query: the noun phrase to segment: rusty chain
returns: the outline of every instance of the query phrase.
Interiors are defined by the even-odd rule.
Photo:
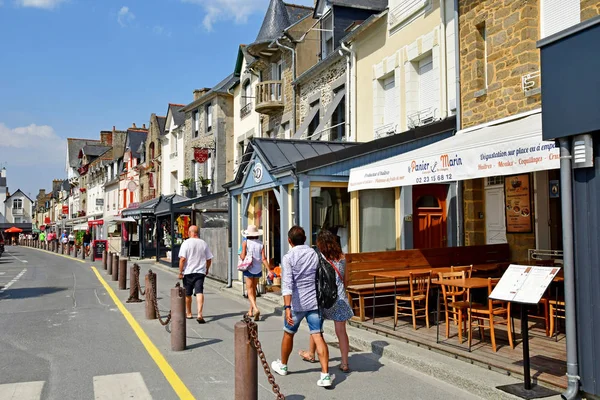
[[[269,383],[271,384],[273,392],[276,394],[276,398],[279,400],[285,399],[285,396],[280,392],[280,388],[278,384],[277,384],[267,361],[260,342],[258,338],[257,324],[251,320],[248,314],[244,314],[243,321],[247,325],[249,332],[249,339],[250,341],[257,351],[259,359],[260,360]]]
[[[136,293],[135,294],[131,294],[127,301],[125,302],[129,303],[133,303],[142,302],[142,300],[138,297],[138,293],[142,295],[140,296],[145,296],[145,291],[142,291],[139,280],[140,268],[138,264],[134,264],[133,266],[134,272],[133,280],[131,284],[133,289],[132,293]]]
[[[169,312],[164,323],[160,315],[160,311],[158,305],[157,297],[156,280],[156,275],[150,270],[149,280],[150,284],[150,287],[145,289],[147,292],[150,288],[150,300],[153,304],[155,309],[156,316],[161,325],[165,326],[169,324],[171,319],[171,309]],[[179,286],[179,282],[177,282],[176,286]]]

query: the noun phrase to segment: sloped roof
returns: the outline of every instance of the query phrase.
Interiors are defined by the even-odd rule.
[[[269,172],[281,172],[295,167],[297,163],[315,157],[332,153],[359,145],[361,143],[345,142],[334,142],[280,139],[253,138],[250,142],[243,156],[240,166],[237,171],[234,181],[223,186],[226,187],[241,183],[243,179],[245,167],[250,161],[254,152],[258,151],[261,155],[266,167]]]
[[[18,193],[22,193],[21,194],[32,202],[33,202],[31,198],[24,193],[21,189],[16,189],[18,190],[8,196],[7,197],[5,201],[5,202],[9,200],[9,198],[13,197],[14,196]]]
[[[90,144],[83,146],[82,151],[86,156],[97,157],[101,156],[109,150],[111,149],[111,147],[102,145],[88,145]]]
[[[79,155],[80,151],[84,146],[89,145],[99,144],[100,140],[85,139],[71,138],[67,138],[67,145],[68,147],[67,152],[69,164],[70,167],[77,168],[79,165]]]
[[[169,106],[169,110],[171,111],[173,119],[175,125],[180,126],[185,122],[185,115],[183,111],[184,105],[180,104],[171,104],[170,102]]]
[[[220,82],[199,98],[181,109],[182,113],[190,110],[205,102],[211,95],[220,93],[221,94],[228,94],[228,90],[235,86],[239,82],[239,78],[233,72]]]
[[[157,116],[157,118],[159,129],[159,133],[160,135],[164,135],[165,131],[166,119],[166,117],[163,117]]]
[[[372,10],[381,11],[388,7],[388,0],[328,0],[333,5],[340,6],[352,8],[356,8]]]
[[[145,143],[147,135],[147,130],[138,130],[128,129],[127,134],[127,142],[126,147],[132,152],[132,156],[136,158],[140,158],[140,150]]]

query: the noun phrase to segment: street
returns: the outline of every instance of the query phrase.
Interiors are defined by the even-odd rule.
[[[206,325],[198,325],[195,320],[187,320],[187,349],[182,352],[171,352],[169,330],[154,320],[145,320],[143,303],[125,303],[130,291],[119,291],[98,262],[82,261],[30,248],[8,246],[0,261],[0,313],[3,319],[0,334],[0,399],[167,399],[186,398],[209,399],[234,399],[234,370],[233,327],[247,307],[240,295],[239,300],[224,296],[208,284],[205,309]],[[289,363],[290,375],[274,377],[288,399],[315,399],[325,396],[332,399],[456,399],[467,400],[479,398],[436,379],[367,353],[353,351],[350,358],[351,374],[345,375],[338,370],[339,350],[331,345],[331,372],[336,376],[332,389],[317,388],[318,364],[304,363],[297,355],[297,350],[308,345],[308,335],[305,327],[297,334],[294,351]],[[280,316],[268,313],[259,324],[259,336],[269,362],[279,357],[279,347],[282,333]],[[168,312],[170,289],[178,279],[170,273],[154,267],[157,274],[159,306],[164,317]],[[259,399],[269,399],[274,397],[263,370],[259,365]],[[101,281],[109,287],[132,319],[127,319]],[[142,264],[142,276],[153,264]]]

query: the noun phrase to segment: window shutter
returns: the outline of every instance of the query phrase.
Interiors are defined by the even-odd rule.
[[[384,125],[390,124],[396,122],[396,108],[395,81],[394,76],[385,79],[383,84],[384,94]]]
[[[580,0],[542,0],[541,13],[541,39],[561,31],[580,22]]]
[[[433,68],[432,57],[429,56],[419,61],[419,111],[422,115],[422,111],[430,111],[426,114],[429,116],[429,112],[433,113],[433,110],[435,105],[434,92],[435,94]]]

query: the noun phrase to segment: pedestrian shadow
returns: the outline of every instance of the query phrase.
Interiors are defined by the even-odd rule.
[[[203,339],[204,341],[186,345],[186,349],[195,349],[204,347],[208,346],[222,342],[222,340],[220,339],[209,339],[207,340]],[[199,338],[193,337],[186,337],[189,339],[197,339]]]
[[[4,291],[4,293],[0,294],[0,298],[20,299],[40,297],[46,295],[62,291],[67,290],[67,288],[59,287],[37,287],[33,288],[20,288],[8,289]]]
[[[302,395],[297,395],[293,394],[295,395],[287,395],[285,396],[286,400],[302,400],[306,399],[306,397]]]
[[[333,368],[330,367],[329,373],[335,375],[333,386],[334,387],[344,382],[348,376],[354,373],[373,373],[379,371],[383,365],[380,360],[383,354],[384,348],[390,344],[385,341],[378,340],[371,343],[371,353],[357,353],[349,355],[349,361],[350,373],[343,373],[337,366]],[[336,358],[334,359],[338,360],[341,358]]]
[[[232,317],[240,317],[240,321],[242,321],[242,317],[243,317],[245,313],[243,312],[231,312],[233,313],[221,314],[208,317],[211,318],[206,322],[212,322]]]

